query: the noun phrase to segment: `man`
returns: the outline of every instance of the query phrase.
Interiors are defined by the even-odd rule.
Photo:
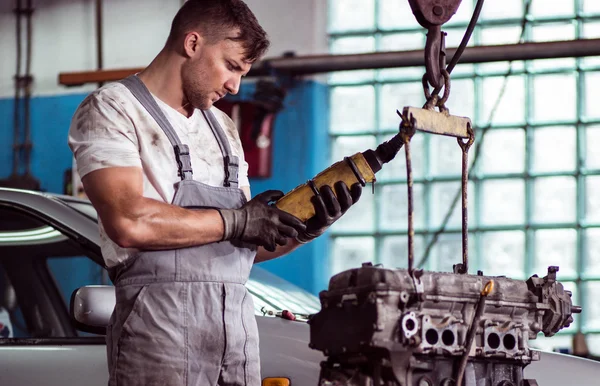
[[[121,82],[106,85],[84,100],[73,117],[69,138],[86,193],[98,212],[103,256],[116,288],[117,303],[107,330],[107,352],[111,385],[260,385],[258,334],[251,297],[244,286],[253,263],[275,258],[320,235],[360,197],[361,188],[358,184],[350,189],[343,183],[335,184],[336,196],[328,186],[312,199],[318,216],[305,223],[269,204],[284,195],[279,191],[267,191],[251,199],[246,164],[236,129],[231,120],[211,105],[228,93],[237,94],[242,78],[265,52],[269,44],[266,34],[242,0],[188,0],[175,16],[165,47],[144,71]]]

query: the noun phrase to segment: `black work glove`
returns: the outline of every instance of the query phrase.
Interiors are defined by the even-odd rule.
[[[322,234],[350,208],[354,204],[359,200],[362,192],[362,186],[358,183],[353,184],[350,190],[344,181],[339,181],[334,184],[335,194],[329,185],[325,185],[320,188],[320,194],[312,197],[311,201],[315,208],[316,214],[306,222],[306,231],[300,231],[297,239],[300,243],[304,243],[308,242]]]
[[[275,190],[269,190],[259,194],[244,205],[239,209],[219,209],[224,225],[224,233],[223,240],[240,240],[244,242],[264,247],[268,251],[272,252],[276,250],[277,245],[286,245],[289,238],[296,238],[300,232],[304,232],[307,226],[294,216],[283,211],[268,203],[275,201],[283,196],[283,192]]]

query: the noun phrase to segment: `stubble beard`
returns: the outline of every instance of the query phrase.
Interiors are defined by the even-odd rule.
[[[198,66],[193,63],[186,63],[182,70],[182,86],[184,95],[186,98],[188,103],[195,108],[203,110],[209,109],[213,104],[213,100],[210,95],[212,93],[205,88],[207,83],[209,83],[208,79],[206,79],[206,73],[202,70],[198,71],[194,68]]]

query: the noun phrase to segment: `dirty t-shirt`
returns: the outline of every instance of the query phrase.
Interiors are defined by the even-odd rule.
[[[116,82],[107,85],[95,91],[84,100],[78,108],[71,122],[68,141],[75,158],[78,172],[81,178],[95,170],[112,167],[140,167],[143,172],[143,196],[169,203],[173,200],[176,184],[180,179],[173,148],[167,137],[157,123],[123,84]],[[223,186],[225,175],[223,157],[217,141],[201,111],[196,109],[189,119],[159,99],[154,97],[176,132],[182,143],[189,146],[193,171],[193,179],[212,186]],[[248,174],[248,165],[245,161],[238,133],[234,123],[226,114],[212,106],[211,110],[227,135],[233,155],[239,156],[240,164],[238,179],[240,188],[249,186]],[[100,221],[100,230],[102,254],[108,267],[113,267],[138,251],[122,248],[108,238]]]

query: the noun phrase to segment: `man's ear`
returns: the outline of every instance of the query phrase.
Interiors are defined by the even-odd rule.
[[[200,50],[204,42],[203,37],[199,33],[195,32],[189,32],[184,39],[184,52],[188,57],[192,57],[196,55]]]

